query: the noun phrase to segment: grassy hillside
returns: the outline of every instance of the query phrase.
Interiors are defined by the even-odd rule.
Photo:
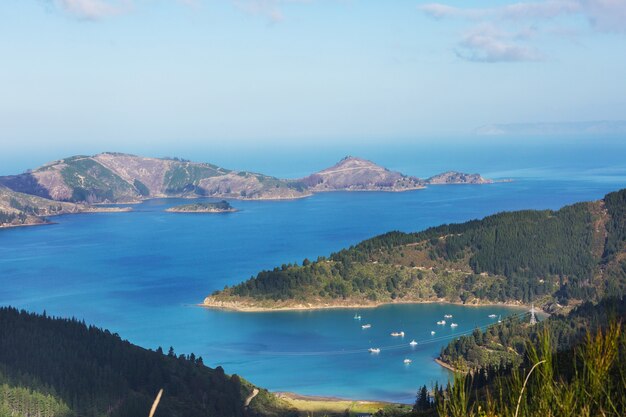
[[[9,308],[0,308],[0,415],[7,410],[19,410],[16,415],[75,416],[147,416],[152,401],[160,388],[165,390],[156,416],[199,416],[277,416],[293,413],[286,404],[264,390],[260,390],[247,408],[243,405],[255,387],[236,375],[229,376],[219,367],[212,369],[203,365],[202,359],[191,354],[176,356],[171,347],[168,353],[147,350],[124,341],[117,335],[74,320],[54,319]]]
[[[439,300],[468,303],[490,302],[539,303],[548,308],[589,300],[597,300],[606,295],[621,296],[626,288],[626,255],[624,249],[626,230],[626,189],[607,195],[602,201],[576,204],[554,211],[522,211],[498,214],[470,222],[440,226],[417,233],[391,232],[365,241],[353,247],[314,261],[304,260],[302,265],[284,265],[258,275],[240,284],[215,293],[205,300],[206,305],[238,308],[253,307],[270,308],[274,307],[367,304],[400,301],[432,301]]]

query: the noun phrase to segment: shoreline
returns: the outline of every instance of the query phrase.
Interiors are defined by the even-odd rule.
[[[204,308],[246,313],[286,312],[293,311],[308,311],[338,309],[369,309],[381,307],[387,305],[426,304],[439,304],[456,305],[470,307],[483,307],[496,306],[514,308],[527,310],[532,306],[519,303],[490,303],[486,302],[467,304],[439,299],[440,300],[422,300],[396,301],[372,303],[320,304],[300,304],[288,306],[272,307],[268,307],[252,306],[230,301],[215,301],[212,303],[206,303],[210,296],[205,298],[204,302],[196,305]]]
[[[41,220],[41,223],[12,224],[0,225],[0,230],[5,229],[17,228],[22,227],[38,226],[53,225],[58,224],[58,222],[48,221],[47,218],[59,216],[64,215],[87,214],[106,213],[124,213],[133,211],[132,207],[124,207],[120,208],[112,207],[97,207],[91,206],[82,211],[66,212],[62,213],[58,213],[42,216],[33,216],[36,218]]]
[[[436,363],[442,367],[450,371],[455,373],[460,371],[453,367],[452,365],[448,364],[440,359],[439,358],[435,358],[434,361]]]

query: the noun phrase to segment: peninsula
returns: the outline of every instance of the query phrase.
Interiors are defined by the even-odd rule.
[[[202,202],[184,205],[177,206],[166,209],[167,212],[180,213],[227,213],[239,211],[233,207],[226,201],[222,200],[221,202],[212,203]]]
[[[474,305],[483,304],[537,305],[550,312],[569,309],[585,300],[598,300],[603,297],[621,294],[626,286],[626,189],[606,195],[602,200],[571,205],[558,210],[506,212],[464,223],[439,226],[416,233],[391,232],[362,242],[352,247],[314,261],[304,260],[301,265],[286,264],[264,272],[240,284],[217,291],[205,298],[203,305],[207,307],[250,311],[352,307],[369,307],[387,303],[446,302]]]
[[[5,187],[0,185],[0,228],[24,226],[42,225],[51,223],[48,217],[57,215],[68,214],[86,213],[107,212],[124,212],[133,210],[129,207],[107,207],[56,201],[33,195],[25,194],[13,191]]]

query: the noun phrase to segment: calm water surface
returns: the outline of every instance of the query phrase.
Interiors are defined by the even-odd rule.
[[[513,177],[515,182],[480,186],[435,186],[407,193],[327,193],[300,200],[276,202],[232,201],[241,212],[221,215],[167,214],[163,210],[183,200],[152,200],[138,205],[129,213],[57,216],[55,225],[0,231],[0,303],[60,316],[75,316],[111,330],[146,348],[174,346],[177,353],[192,352],[202,356],[208,365],[223,365],[227,372],[239,374],[268,389],[311,394],[412,402],[417,386],[448,379],[448,373],[432,361],[451,337],[492,322],[488,314],[516,314],[520,311],[499,307],[466,307],[447,305],[397,305],[359,311],[363,321],[354,320],[355,310],[262,313],[250,314],[207,310],[194,306],[212,291],[240,281],[265,268],[327,254],[388,230],[414,231],[442,223],[459,222],[505,210],[557,208],[574,202],[601,198],[606,193],[626,186],[626,167],[616,162],[605,169],[580,157],[575,168],[526,168],[523,162],[491,172],[492,176]],[[454,330],[434,324],[446,314],[452,314],[459,327]],[[388,333],[403,330],[405,339],[392,338]],[[380,355],[368,354],[368,347],[382,347]],[[413,349],[407,344],[412,338],[420,343]],[[364,322],[373,324],[371,330],[360,329]],[[407,367],[402,360],[406,358],[413,360]]]

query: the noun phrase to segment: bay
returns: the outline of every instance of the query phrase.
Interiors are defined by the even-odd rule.
[[[552,166],[536,159],[492,167],[491,177],[511,178],[515,181],[478,186],[437,186],[406,193],[327,193],[292,201],[231,201],[240,212],[215,215],[165,213],[164,209],[189,200],[171,199],[150,200],[135,206],[130,213],[69,215],[53,218],[57,225],[0,230],[0,303],[58,316],[75,317],[118,333],[124,338],[150,349],[173,346],[178,354],[193,352],[211,366],[222,365],[228,373],[237,373],[265,388],[306,394],[411,402],[419,385],[446,381],[450,373],[432,361],[451,338],[492,322],[488,315],[520,314],[518,309],[502,307],[469,307],[439,304],[385,306],[375,309],[256,313],[252,314],[209,310],[196,306],[210,292],[241,281],[263,269],[327,254],[389,230],[415,231],[443,223],[460,222],[507,210],[532,209],[556,209],[575,202],[596,199],[625,186],[626,168],[614,154],[611,164],[605,166],[596,158],[585,158],[581,149],[579,157],[556,161]],[[452,314],[459,327],[455,329],[434,324],[446,314]],[[391,331],[405,331],[404,339],[390,337]],[[367,353],[369,347],[381,347],[380,355]],[[412,349],[407,343],[414,338],[419,344]],[[365,322],[373,324],[369,330],[360,329]],[[362,316],[361,322],[353,318],[356,312]],[[412,364],[404,365],[403,359],[412,359]],[[411,171],[409,159],[402,162]]]

